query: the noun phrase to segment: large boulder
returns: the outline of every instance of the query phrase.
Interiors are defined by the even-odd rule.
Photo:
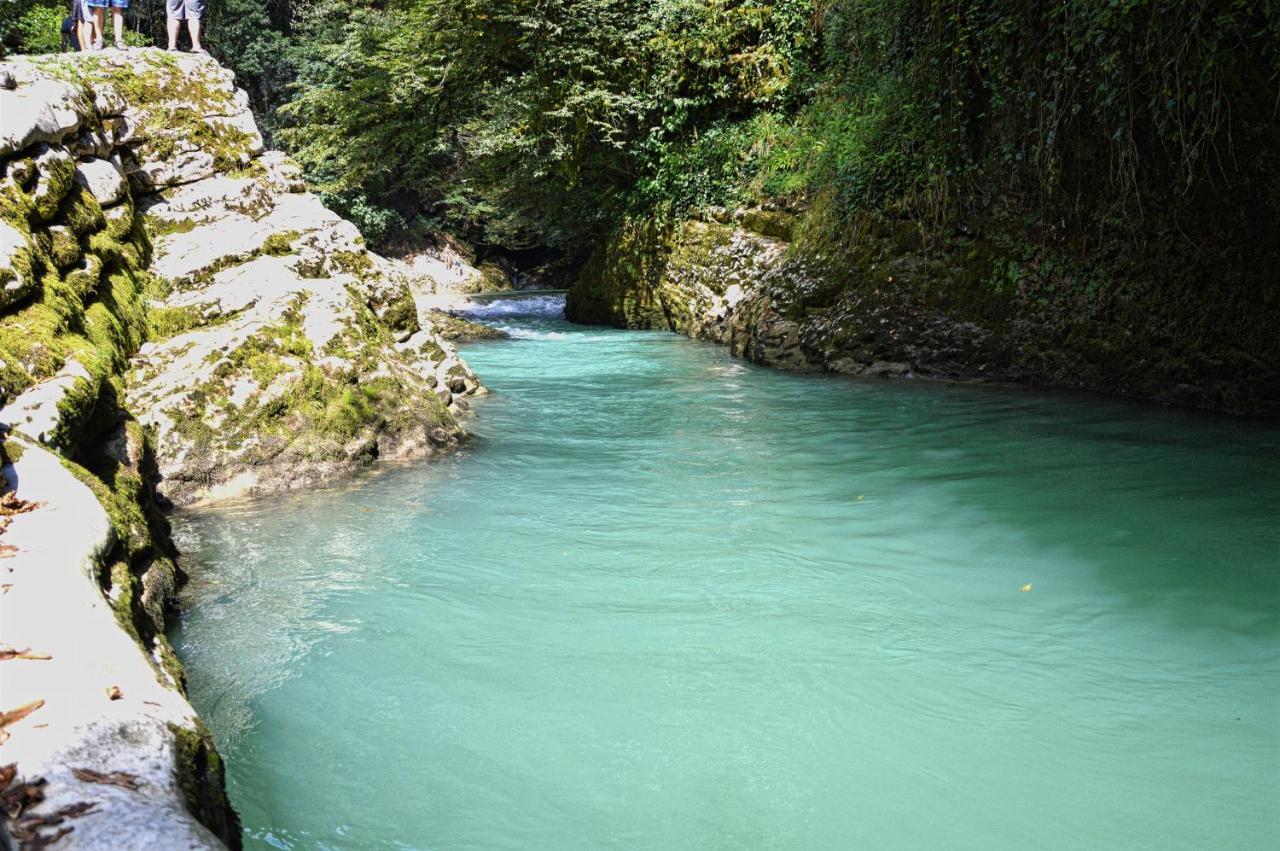
[[[6,157],[39,142],[60,143],[63,138],[79,129],[86,116],[92,114],[92,108],[87,104],[82,90],[70,83],[50,78],[38,78],[9,90],[0,88],[0,157]]]
[[[88,190],[103,208],[110,207],[119,202],[127,193],[127,186],[124,176],[113,163],[105,159],[94,159],[80,162],[76,168],[74,178],[77,183]]]

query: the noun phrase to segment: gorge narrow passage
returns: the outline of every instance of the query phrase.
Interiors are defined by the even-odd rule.
[[[347,486],[178,517],[177,531],[193,577],[175,642],[189,672],[192,701],[214,731],[250,847],[621,848],[1265,848],[1280,821],[1280,431],[1108,400],[999,389],[788,375],[754,367],[716,347],[668,334],[586,328],[562,322],[558,299],[494,303],[481,311],[515,338],[463,347],[493,396],[477,403],[473,442],[453,459],[378,472]]]

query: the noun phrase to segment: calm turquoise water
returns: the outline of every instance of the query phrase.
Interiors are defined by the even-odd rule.
[[[522,336],[464,350],[494,394],[477,405],[474,442],[458,458],[370,475],[351,486],[183,518],[179,528],[195,574],[176,641],[189,669],[192,697],[217,736],[252,848],[1212,848],[1276,848],[1280,818],[1280,431],[1119,403],[1006,390],[800,377],[759,369],[676,335],[579,328],[546,316],[509,316],[501,304],[488,311]]]

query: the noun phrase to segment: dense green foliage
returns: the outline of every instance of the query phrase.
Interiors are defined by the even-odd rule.
[[[718,120],[782,104],[796,95],[793,74],[811,43],[811,8],[797,0],[766,6],[755,3],[616,0],[546,0],[537,4],[487,0],[387,3],[366,1],[317,3],[306,17],[297,59],[297,95],[282,108],[282,137],[324,189],[373,231],[426,214],[425,224],[455,229],[478,240],[517,248],[539,244],[576,248],[624,209],[639,179],[652,171],[676,141]]]
[[[624,215],[713,204],[821,205],[830,228],[872,213],[943,225],[986,213],[1035,218],[1043,233],[1133,226],[1153,215],[1178,229],[1230,219],[1274,220],[1279,189],[1280,4],[1267,0],[479,0],[210,0],[207,27],[214,52],[236,69],[270,135],[300,159],[314,185],[376,241],[402,229],[448,229],[476,242],[515,248],[546,245],[580,253]],[[163,0],[135,0],[130,17],[141,31],[163,39]],[[10,17],[38,0],[5,0],[0,26],[10,47],[20,41]]]
[[[1146,215],[1223,207],[1274,215],[1279,13],[1275,4],[1244,0],[1060,0],[1056,2],[881,0],[712,0],[540,0],[313,0],[288,33],[293,49],[267,88],[274,94],[288,75],[297,82],[272,123],[318,185],[376,238],[402,225],[449,228],[477,241],[515,247],[543,244],[580,250],[627,211],[764,202],[807,204],[824,194],[839,220],[877,212],[942,223],[1001,203],[1059,222],[1132,223]],[[246,29],[239,60],[257,80],[267,72],[249,43],[275,44],[273,31]]]

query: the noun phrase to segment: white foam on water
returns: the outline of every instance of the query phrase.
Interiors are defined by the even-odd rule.
[[[497,299],[487,302],[473,302],[457,313],[471,319],[476,320],[516,317],[541,317],[557,319],[564,316],[565,299],[564,295],[552,295]]]

